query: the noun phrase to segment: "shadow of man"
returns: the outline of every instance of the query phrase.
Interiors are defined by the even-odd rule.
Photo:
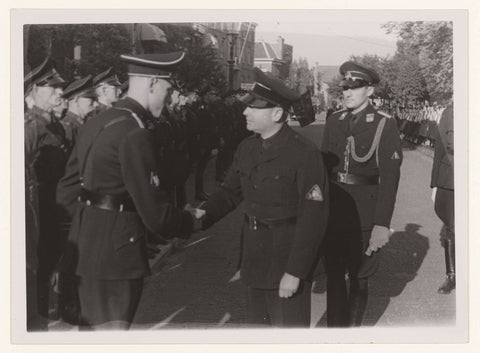
[[[375,326],[385,312],[390,302],[390,298],[399,296],[403,291],[408,283],[416,278],[418,270],[421,266],[429,248],[429,242],[428,238],[419,233],[421,225],[409,223],[405,226],[405,230],[395,232],[391,237],[389,242],[382,250],[382,262],[378,272],[371,278],[371,299],[368,304],[363,323],[364,326]]]

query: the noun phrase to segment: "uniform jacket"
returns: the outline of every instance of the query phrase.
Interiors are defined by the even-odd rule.
[[[246,214],[263,219],[282,219],[296,217],[296,224],[285,224],[270,228],[253,230],[244,223],[243,232],[241,270],[242,280],[249,286],[259,288],[277,288],[284,272],[303,279],[310,278],[318,262],[317,258],[327,222],[328,204],[328,183],[326,173],[320,153],[314,146],[295,133],[286,124],[272,139],[270,148],[262,152],[262,139],[256,135],[247,138],[238,147],[233,164],[221,189],[212,195],[202,208],[206,210],[207,217],[206,221],[207,225],[217,221],[239,205],[240,201],[245,200]],[[319,191],[314,201],[306,195],[312,194],[312,189]]]
[[[29,168],[34,168],[40,186],[47,184],[56,183],[63,175],[65,166],[70,148],[69,142],[66,138],[65,131],[62,125],[57,121],[47,112],[34,105],[32,109],[27,111],[25,115],[25,151],[26,161],[29,161]]]
[[[61,120],[61,124],[62,124],[65,130],[66,136],[72,146],[75,144],[78,133],[78,130],[84,125],[82,125],[80,116],[70,111],[67,111],[64,118]]]
[[[384,113],[379,112],[373,106],[369,105],[365,109],[356,114],[355,124],[352,129],[348,128],[351,115],[346,109],[331,114],[330,118],[326,122],[322,144],[322,150],[327,168],[332,175],[336,173],[345,171],[345,154],[348,136],[354,136],[356,154],[360,157],[365,156],[370,150],[378,125],[383,118],[385,118],[385,125],[379,142],[378,153],[378,164],[375,152],[370,159],[362,163],[355,161],[350,154],[348,173],[365,176],[380,175],[379,185],[347,185],[334,182],[331,186],[331,209],[330,222],[333,229],[354,228],[371,229],[374,224],[389,227],[393,212],[400,175],[400,168],[403,156],[401,142],[395,120]]]
[[[454,135],[453,112],[453,105],[450,105],[445,109],[439,122],[435,146],[434,158],[431,179],[431,187],[438,187],[451,190],[454,190]]]
[[[154,151],[151,116],[139,103],[132,99],[126,98],[104,113],[89,121],[83,126],[67,166],[67,171],[58,188],[57,199],[63,205],[74,215],[68,241],[67,250],[59,267],[65,271],[101,279],[129,279],[143,277],[149,273],[145,242],[146,227],[153,233],[166,238],[174,236],[188,236],[192,227],[192,219],[189,213],[177,210],[166,201],[158,173],[157,162]],[[82,187],[94,193],[131,197],[137,212],[104,210],[94,206],[87,206],[77,201]]]

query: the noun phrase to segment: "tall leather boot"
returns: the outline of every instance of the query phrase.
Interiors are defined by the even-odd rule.
[[[327,327],[348,327],[348,304],[347,291],[345,279],[345,275],[342,273],[329,273],[327,276]]]
[[[456,285],[455,274],[455,241],[448,239],[444,239],[443,242],[445,254],[446,274],[447,276],[445,281],[438,290],[438,293],[443,294],[449,294],[454,289]]]
[[[362,325],[363,318],[365,311],[368,299],[368,279],[350,279],[349,307],[349,320],[348,327],[358,327]]]

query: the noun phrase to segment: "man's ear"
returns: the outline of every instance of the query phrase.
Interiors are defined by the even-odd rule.
[[[280,107],[274,107],[272,111],[273,119],[274,122],[280,122],[284,112],[284,109]]]
[[[375,89],[373,86],[369,86],[367,91],[367,95],[370,97],[374,93]]]

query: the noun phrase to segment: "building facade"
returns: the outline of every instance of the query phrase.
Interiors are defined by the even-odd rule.
[[[255,38],[255,31],[257,24],[252,22],[214,22],[210,23],[194,23],[193,28],[203,34],[204,45],[211,45],[218,50],[218,58],[224,69],[225,75],[230,89],[248,88],[254,81],[254,76],[253,72],[254,64]]]
[[[264,41],[256,42],[255,45],[255,53],[254,66],[265,72],[269,72],[281,79],[286,80],[289,75],[290,66],[292,62],[293,52],[293,47],[285,43],[284,39],[280,36],[279,36],[276,43],[268,43]]]

